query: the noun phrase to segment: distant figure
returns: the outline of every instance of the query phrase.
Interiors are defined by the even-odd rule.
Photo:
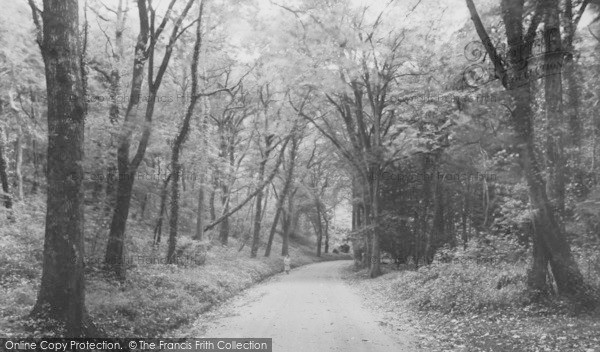
[[[284,269],[287,275],[288,274],[289,274],[291,263],[291,259],[288,253],[284,258]]]

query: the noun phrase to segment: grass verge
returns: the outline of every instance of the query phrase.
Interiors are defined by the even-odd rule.
[[[150,246],[151,228],[131,221],[128,227],[128,253],[125,258],[131,258],[125,282],[120,282],[105,276],[99,268],[104,244],[89,241],[86,234],[86,305],[95,322],[108,336],[131,337],[148,337],[169,336],[170,332],[186,324],[192,323],[200,313],[270,276],[283,271],[283,262],[280,253],[280,239],[275,240],[271,257],[263,257],[264,248],[260,248],[258,258],[249,258],[248,247],[238,252],[239,244],[233,237],[228,246],[206,242],[199,243],[182,236],[177,247],[184,258],[203,259],[184,261],[179,265],[162,264],[166,245],[158,249]],[[48,329],[48,322],[35,321],[27,317],[35,302],[41,276],[43,245],[43,203],[37,210],[29,204],[26,211],[15,210],[16,221],[0,225],[0,297],[0,336],[11,337],[41,337],[60,335],[60,328]],[[313,248],[292,241],[289,248],[293,267],[326,260],[349,259],[342,255],[325,254],[320,258],[315,256]],[[90,247],[98,249],[90,251]]]
[[[363,294],[366,304],[383,313],[391,330],[402,329],[408,324],[415,327],[422,349],[429,351],[567,351],[600,352],[600,315],[598,311],[575,314],[568,303],[556,298],[543,305],[528,303],[525,284],[526,264],[501,264],[492,266],[472,263],[447,263],[433,265],[415,270],[392,270],[391,266],[385,269],[385,274],[375,279],[369,279],[365,271],[348,271],[346,278]]]

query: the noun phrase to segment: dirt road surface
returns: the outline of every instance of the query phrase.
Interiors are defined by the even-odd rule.
[[[360,295],[351,287],[341,279],[341,271],[351,265],[352,261],[336,261],[313,264],[292,270],[289,275],[281,274],[247,291],[199,320],[195,327],[197,337],[220,337],[273,338],[273,352],[324,352],[329,351],[352,352],[413,352],[418,350],[412,342],[408,332],[394,332],[386,328],[381,316],[364,306]]]

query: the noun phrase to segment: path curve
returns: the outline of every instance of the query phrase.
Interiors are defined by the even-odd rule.
[[[264,283],[251,288],[208,315],[213,317],[210,322],[206,322],[207,317],[198,321],[202,337],[262,337],[273,338],[273,352],[315,351],[320,352],[330,351],[351,352],[412,352],[417,350],[405,333],[385,331],[384,323],[381,316],[365,307],[361,298],[354,289],[341,279],[342,270],[350,266],[353,261],[333,261],[313,264],[294,269],[289,275],[280,274]]]

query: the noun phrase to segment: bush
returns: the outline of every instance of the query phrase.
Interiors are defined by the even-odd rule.
[[[493,266],[483,265],[472,262],[462,263],[435,263],[429,266],[422,267],[416,271],[403,271],[394,279],[392,285],[401,298],[406,300],[416,308],[420,309],[447,312],[467,313],[490,309],[496,309],[513,306],[523,305],[526,287],[526,269],[525,265],[506,264]]]
[[[454,262],[459,263],[471,262],[495,264],[500,263],[523,263],[527,261],[530,256],[526,248],[522,245],[514,238],[498,236],[489,236],[480,238],[474,238],[469,241],[466,249],[461,247],[457,248],[450,248],[447,244],[436,252],[433,262],[444,263]]]

